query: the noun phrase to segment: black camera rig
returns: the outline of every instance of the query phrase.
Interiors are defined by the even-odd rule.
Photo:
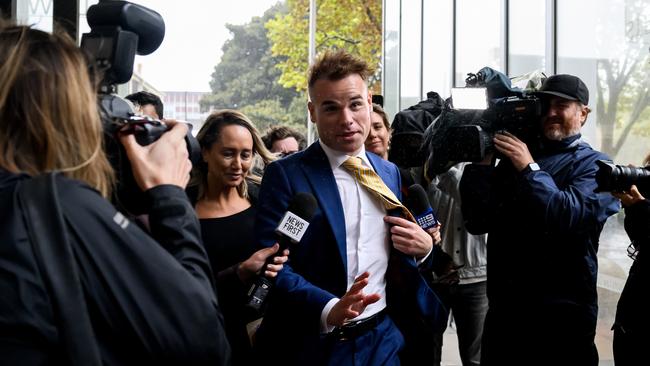
[[[98,4],[92,6],[88,9],[87,18],[91,31],[82,35],[81,48],[89,59],[92,72],[101,77],[98,93],[98,102],[105,135],[105,150],[116,174],[117,184],[113,199],[115,204],[122,209],[134,215],[146,213],[147,201],[135,181],[125,151],[118,139],[118,135],[132,133],[140,145],[147,145],[154,142],[170,128],[163,121],[136,115],[128,102],[115,94],[117,84],[128,82],[132,77],[135,55],[147,55],[155,51],[163,41],[165,30],[165,24],[160,14],[148,8],[127,1],[101,0]],[[198,142],[190,133],[191,125],[185,138],[193,165],[200,159],[200,148]]]
[[[541,100],[533,94],[511,86],[510,78],[486,66],[476,74],[470,74],[466,80],[466,88],[485,88],[486,109],[474,108],[456,108],[453,95],[447,100],[441,113],[425,132],[425,140],[422,146],[426,157],[425,170],[428,177],[447,171],[450,167],[460,162],[477,162],[483,160],[487,154],[494,151],[492,139],[497,132],[506,131],[516,136],[534,149],[539,139],[540,132],[539,123],[543,113],[543,105]]]

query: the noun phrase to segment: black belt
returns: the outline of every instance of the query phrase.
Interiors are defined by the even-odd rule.
[[[342,341],[346,340],[355,339],[360,336],[379,325],[386,317],[386,309],[384,309],[379,312],[371,316],[364,319],[347,323],[340,327],[335,328],[330,334],[334,339]]]

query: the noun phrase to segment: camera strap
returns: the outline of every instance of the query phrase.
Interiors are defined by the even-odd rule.
[[[64,346],[62,351],[70,365],[85,365],[98,366],[102,365],[98,347],[92,328],[78,272],[78,268],[74,258],[59,200],[56,184],[56,173],[47,173],[21,182],[17,188],[17,196],[22,208],[23,218],[41,277],[46,287],[52,305],[60,341]]]

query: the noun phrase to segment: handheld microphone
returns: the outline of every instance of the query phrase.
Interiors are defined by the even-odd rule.
[[[287,211],[280,222],[275,231],[278,235],[278,240],[279,248],[277,254],[268,257],[265,262],[260,274],[256,277],[247,294],[248,298],[246,304],[247,307],[259,312],[264,305],[268,294],[273,285],[272,279],[265,277],[264,273],[268,265],[272,263],[275,257],[279,255],[293,243],[299,243],[309,225],[309,221],[313,218],[317,207],[317,202],[313,195],[309,193],[299,192],[294,195],[289,204]]]
[[[414,184],[408,187],[408,193],[405,202],[406,207],[409,209],[414,216],[419,226],[423,228],[425,231],[438,225],[439,223],[429,203],[427,195],[423,187],[418,184]]]

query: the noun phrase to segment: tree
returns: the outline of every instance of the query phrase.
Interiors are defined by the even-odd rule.
[[[249,23],[242,25],[226,25],[233,37],[222,46],[223,54],[220,61],[215,67],[210,84],[212,94],[206,95],[200,102],[202,110],[215,109],[238,109],[249,116],[256,125],[262,131],[272,124],[281,124],[305,131],[306,112],[297,110],[291,106],[298,100],[305,104],[306,99],[304,95],[291,88],[286,88],[278,82],[281,72],[274,66],[284,59],[280,56],[273,56],[265,27],[266,22],[286,10],[281,2],[266,11],[262,17],[253,17]]]
[[[317,6],[316,53],[331,48],[343,48],[359,56],[377,70],[370,80],[370,84],[374,92],[380,92],[381,59],[382,45],[382,0],[319,0]],[[288,12],[278,14],[267,22],[268,36],[272,43],[272,54],[277,57],[281,57],[281,62],[277,63],[277,68],[282,72],[279,82],[285,87],[301,91],[306,91],[308,61],[309,33],[309,0],[287,0]]]
[[[627,23],[626,40],[618,44],[623,48],[615,54],[623,55],[619,58],[602,59],[598,60],[598,69],[599,75],[597,87],[597,118],[602,134],[602,151],[613,157],[617,155],[632,132],[642,135],[647,135],[650,130],[649,126],[642,126],[641,121],[648,121],[648,114],[647,108],[650,103],[650,59],[648,55],[648,49],[644,37],[650,23],[650,14],[645,8],[645,1],[637,1],[626,4],[630,7],[629,12],[635,16]],[[620,130],[617,140],[614,133]]]

